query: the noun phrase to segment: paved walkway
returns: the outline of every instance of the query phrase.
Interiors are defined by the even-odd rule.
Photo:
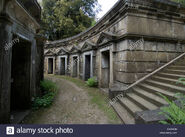
[[[69,81],[51,76],[47,77],[53,81],[56,82],[59,87],[59,91],[54,103],[50,108],[46,109],[42,109],[32,113],[27,119],[25,123],[30,124],[110,124],[109,120],[107,116],[105,116],[104,112],[97,107],[97,106],[90,103],[90,97],[89,97],[87,92],[77,86],[73,83]]]

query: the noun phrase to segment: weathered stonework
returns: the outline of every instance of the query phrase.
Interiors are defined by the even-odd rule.
[[[90,77],[97,77],[100,87],[110,87],[117,83],[121,84],[125,86],[133,83],[142,77],[158,68],[176,57],[181,53],[185,51],[185,29],[184,25],[185,17],[185,8],[177,3],[166,0],[156,1],[158,0],[119,0],[114,6],[95,26],[76,36],[62,40],[54,41],[46,43],[45,48],[45,60],[50,56],[59,56],[56,52],[62,48],[64,48],[70,52],[67,55],[69,59],[68,66],[73,62],[73,56],[77,54],[79,58],[78,65],[77,77],[81,78],[85,80],[85,63],[86,65],[84,54],[88,51],[91,55],[91,69],[94,69],[90,73]],[[70,69],[69,75],[73,76],[73,69]],[[56,73],[61,68],[56,65]],[[87,51],[83,49],[87,47]],[[48,51],[52,54],[47,54]],[[55,63],[59,62],[57,59]]]
[[[44,40],[40,36],[36,35],[37,31],[39,30],[40,26],[38,22],[40,19],[40,15],[41,9],[39,5],[36,0],[23,0],[25,1],[17,0],[0,0],[0,61],[0,123],[10,123],[10,116],[12,111],[22,109],[29,109],[32,101],[33,97],[37,96],[41,94],[39,90],[40,82],[43,78],[43,55],[44,51],[43,50],[43,46]],[[17,43],[13,43],[14,39],[18,39]],[[8,48],[5,46],[10,45]]]

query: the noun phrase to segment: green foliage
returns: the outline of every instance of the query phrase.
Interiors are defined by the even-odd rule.
[[[58,88],[55,83],[52,83],[54,82],[47,80],[42,81],[40,84],[42,92],[43,90],[44,95],[42,97],[38,97],[34,100],[33,105],[33,107],[34,109],[45,108],[49,107],[53,103],[55,95],[56,95]]]
[[[66,38],[72,36],[73,36],[85,30],[93,25],[95,20],[94,18],[96,13],[99,11],[100,7],[97,1],[98,0],[43,0],[42,5],[43,8],[42,13],[42,18],[43,26],[42,24],[43,30],[40,32],[44,35],[47,36],[49,40],[53,40]]]
[[[95,77],[88,79],[88,81],[86,82],[89,87],[97,87],[98,83]]]
[[[185,5],[185,0],[172,0],[172,1],[180,3],[184,5]]]
[[[56,84],[49,80],[43,80],[45,81],[41,81],[40,84],[41,90],[46,93],[51,92],[56,92],[58,90],[58,86],[57,88]]]
[[[177,84],[181,84],[185,85],[185,78],[179,78]]]
[[[164,115],[168,120],[166,121],[160,121],[161,124],[185,124],[185,96],[182,94],[177,93],[179,94],[175,95],[179,98],[180,104],[179,103],[178,107],[174,101],[171,101],[166,97],[162,95],[161,96],[168,102],[169,106],[165,107],[163,107],[161,108],[162,112],[160,114]]]

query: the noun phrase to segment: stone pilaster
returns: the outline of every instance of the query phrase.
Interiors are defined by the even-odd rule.
[[[12,33],[11,31],[12,27],[12,23],[9,18],[5,13],[0,13],[0,51],[0,123],[9,123],[10,115],[10,97],[11,79],[11,58],[12,52],[11,48],[10,48],[6,50],[5,46],[12,41]]]

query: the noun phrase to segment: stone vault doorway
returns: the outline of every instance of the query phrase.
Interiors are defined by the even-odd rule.
[[[11,72],[11,83],[10,102],[10,109],[11,113],[15,111],[19,111],[28,109],[30,107],[31,103],[31,93],[30,89],[31,85],[30,86],[31,80],[30,82],[31,76],[31,43],[23,40],[20,40],[18,44],[13,45],[12,49],[12,53]]]
[[[61,57],[60,60],[60,75],[65,75],[66,73],[66,58],[65,57]]]
[[[102,72],[101,77],[101,87],[104,88],[108,88],[110,83],[110,51],[109,50],[101,52],[102,55],[100,56],[102,57],[101,60],[101,74]]]
[[[77,77],[78,73],[78,57],[76,56],[74,56],[72,60],[73,60],[73,71],[72,75],[73,77]]]
[[[54,59],[52,58],[48,58],[48,74],[53,74],[53,70],[54,64],[53,66],[54,62]]]
[[[85,55],[85,74],[84,78],[86,82],[91,76],[91,62],[92,58],[91,60],[91,55]]]

